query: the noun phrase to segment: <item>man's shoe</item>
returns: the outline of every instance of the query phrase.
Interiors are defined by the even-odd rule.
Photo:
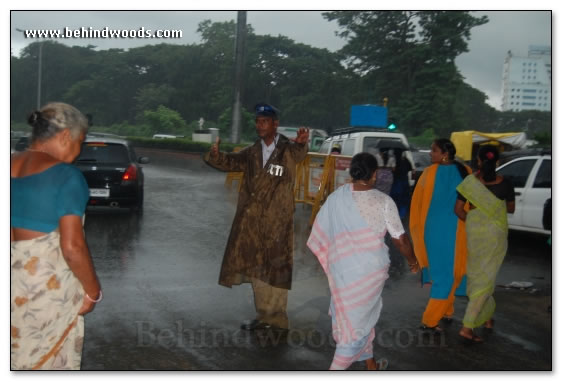
[[[268,329],[272,326],[271,325],[265,322],[260,321],[256,319],[255,319],[251,321],[246,321],[241,324],[241,329],[251,331],[259,329]]]
[[[287,345],[288,343],[289,330],[272,325],[267,328],[256,329],[255,334],[260,341],[261,344],[266,345],[272,346],[283,345]]]

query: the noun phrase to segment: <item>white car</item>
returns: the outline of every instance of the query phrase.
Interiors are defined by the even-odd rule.
[[[552,174],[551,155],[534,155],[516,158],[504,164],[497,169],[497,173],[505,177],[510,179],[514,187],[516,196],[515,201],[515,210],[514,214],[508,214],[509,229],[546,234],[550,234],[552,231],[544,229],[542,217],[544,212],[544,206],[547,200],[551,198]]]

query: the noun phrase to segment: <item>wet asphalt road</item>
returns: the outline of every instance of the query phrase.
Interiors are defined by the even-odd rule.
[[[124,211],[104,210],[88,211],[85,227],[87,239],[104,292],[104,300],[87,317],[82,370],[326,370],[330,365],[334,350],[330,318],[327,313],[330,299],[327,281],[316,259],[305,247],[310,207],[297,206],[295,220],[294,284],[289,294],[288,310],[291,328],[287,344],[277,344],[276,337],[261,337],[239,330],[240,321],[255,317],[251,287],[247,284],[229,289],[216,284],[224,250],[236,207],[236,192],[224,188],[225,174],[209,168],[196,156],[139,150],[139,154],[151,156],[151,164],[145,166],[145,208],[141,216]],[[429,293],[428,287],[421,288],[419,276],[408,274],[405,261],[395,250],[391,251],[392,268],[383,293],[384,308],[376,328],[375,355],[389,359],[389,370],[552,370],[552,318],[550,314],[552,277],[551,250],[543,236],[511,232],[509,239],[509,252],[498,276],[497,284],[506,284],[512,281],[531,281],[535,285],[527,290],[496,288],[497,313],[494,333],[477,332],[485,336],[486,344],[466,346],[456,338],[466,304],[466,299],[457,298],[453,324],[439,337],[428,337],[417,330]],[[363,370],[364,364],[356,363],[350,369]]]

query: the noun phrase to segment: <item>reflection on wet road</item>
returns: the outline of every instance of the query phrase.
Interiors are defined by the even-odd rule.
[[[236,207],[236,192],[224,189],[224,174],[208,168],[198,159],[168,165],[157,161],[145,167],[145,207],[142,215],[131,214],[127,211],[94,211],[87,215],[85,227],[87,239],[104,292],[104,299],[86,319],[86,334],[82,368],[114,370],[253,370],[323,370],[329,367],[334,350],[330,318],[327,314],[330,298],[326,279],[316,259],[305,247],[310,207],[297,206],[295,224],[294,284],[289,294],[288,310],[292,329],[288,343],[273,346],[277,338],[258,338],[239,329],[240,322],[255,317],[251,288],[247,284],[229,289],[217,284],[223,253]],[[511,237],[511,247],[497,284],[513,281],[534,281],[535,292],[497,289],[497,333],[477,351],[465,348],[457,342],[456,335],[467,301],[460,299],[456,302],[455,323],[446,332],[446,337],[432,343],[426,338],[420,338],[416,329],[428,297],[428,289],[420,287],[418,276],[409,275],[402,257],[393,250],[391,276],[385,287],[383,312],[377,327],[376,354],[389,359],[391,370],[551,369],[551,316],[546,309],[551,303],[551,254],[542,237]],[[364,365],[356,364],[353,369],[362,369]]]

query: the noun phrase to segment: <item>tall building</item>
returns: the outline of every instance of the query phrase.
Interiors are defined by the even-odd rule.
[[[515,56],[509,50],[504,62],[502,85],[502,100],[501,111],[523,111],[528,110],[551,111],[551,46],[542,46],[530,45],[528,49],[528,56]]]

